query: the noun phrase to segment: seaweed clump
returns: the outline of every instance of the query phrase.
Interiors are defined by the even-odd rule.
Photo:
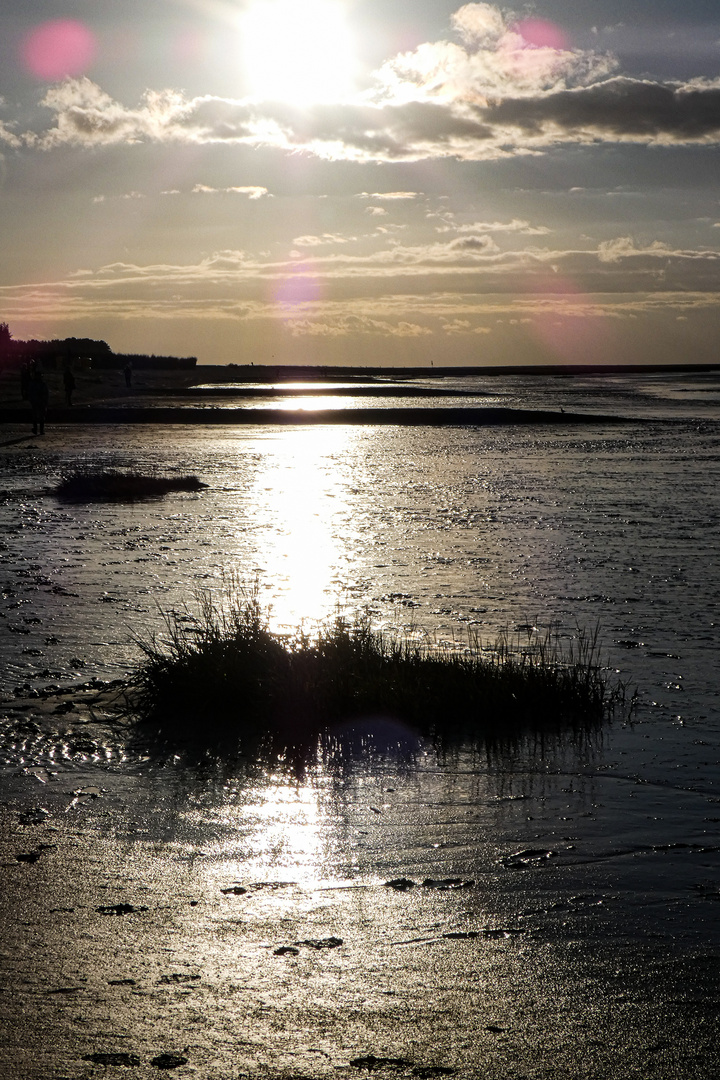
[[[438,744],[502,742],[527,732],[552,733],[596,727],[625,697],[624,685],[610,686],[598,659],[597,635],[579,635],[575,642],[562,647],[557,629],[542,636],[533,631],[521,642],[504,637],[489,649],[474,637],[466,647],[439,647],[404,636],[393,636],[374,629],[367,615],[351,621],[340,617],[322,626],[317,633],[286,636],[272,632],[256,598],[250,597],[222,610],[209,596],[201,597],[199,615],[165,614],[166,632],[161,638],[136,639],[144,657],[126,689],[131,713],[142,728],[153,730],[167,742],[242,745],[268,748],[310,747],[337,725],[373,716],[392,717]]]
[[[64,478],[54,489],[55,496],[67,501],[131,501],[149,498],[157,498],[174,491],[196,492],[208,486],[193,475],[168,477],[131,472],[107,471],[78,471]]]

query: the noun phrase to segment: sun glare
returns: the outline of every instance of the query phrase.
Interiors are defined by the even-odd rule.
[[[279,433],[269,444],[274,450],[266,454],[263,468],[259,471],[252,499],[256,529],[262,541],[257,561],[261,579],[269,589],[270,627],[275,633],[295,630],[303,624],[308,628],[332,615],[342,597],[340,581],[347,566],[348,528],[347,477],[341,463],[353,438],[352,429],[344,426],[299,428]]]
[[[346,20],[344,5],[337,0],[255,0],[243,16],[242,25],[244,64],[250,92],[254,97],[304,104],[337,100],[352,92],[355,63],[352,36]]]

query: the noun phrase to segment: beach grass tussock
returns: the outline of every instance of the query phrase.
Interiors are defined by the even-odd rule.
[[[105,470],[97,471],[82,470],[73,473],[61,480],[54,490],[54,494],[63,500],[72,501],[100,501],[104,500],[127,501],[160,497],[175,491],[193,492],[201,490],[208,486],[194,476],[178,476],[172,477],[142,474],[138,472]]]
[[[247,596],[228,607],[220,607],[207,595],[199,597],[199,614],[165,614],[166,633],[161,638],[135,639],[144,656],[127,689],[132,713],[138,722],[172,741],[260,743],[266,738],[287,746],[306,744],[341,723],[371,716],[390,716],[438,743],[465,741],[477,743],[513,737],[525,731],[552,732],[598,725],[612,709],[624,700],[624,686],[611,687],[598,660],[597,635],[579,634],[571,645],[562,645],[557,629],[544,634],[532,630],[521,641],[504,636],[489,649],[473,637],[464,647],[438,647],[409,635],[390,635],[374,629],[367,614],[351,621],[339,616],[311,635],[301,631],[290,637],[271,632],[257,597]]]

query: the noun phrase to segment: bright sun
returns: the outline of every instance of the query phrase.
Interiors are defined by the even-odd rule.
[[[352,37],[345,16],[344,5],[338,0],[254,0],[242,18],[242,29],[245,68],[251,94],[256,97],[307,104],[341,99],[353,89],[355,61]]]

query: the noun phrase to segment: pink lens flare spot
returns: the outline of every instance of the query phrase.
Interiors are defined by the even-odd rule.
[[[42,80],[55,81],[84,74],[93,62],[97,49],[95,36],[83,23],[70,19],[59,19],[47,22],[37,27],[26,36],[22,45],[22,56],[26,69],[34,76]]]
[[[563,51],[570,48],[569,38],[561,28],[552,22],[540,19],[529,18],[521,21],[515,25],[515,30],[522,38],[525,44],[531,47],[542,48],[548,48],[558,51]]]
[[[200,34],[192,29],[179,33],[173,42],[171,50],[173,59],[178,62],[189,63],[195,63],[204,61],[207,53],[207,40]]]
[[[308,266],[301,264],[296,271],[282,280],[277,288],[275,296],[276,302],[289,311],[296,309],[305,304],[321,299],[322,290],[319,282]]]
[[[601,363],[613,354],[614,339],[610,323],[592,297],[582,292],[574,282],[560,274],[551,273],[527,280],[525,284],[527,295],[532,297],[529,322],[532,335],[548,350],[553,360],[576,364]]]

